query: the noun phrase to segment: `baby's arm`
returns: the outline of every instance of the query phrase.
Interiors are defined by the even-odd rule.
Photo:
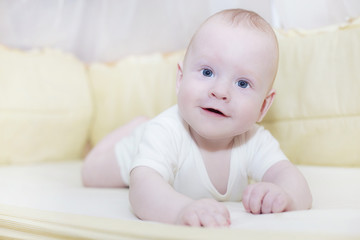
[[[130,188],[129,193],[130,201],[135,213],[140,219],[193,226],[203,226],[207,227],[226,226],[230,226],[230,216],[228,210],[223,204],[211,199],[192,200],[192,199],[175,191],[156,171],[146,167],[137,167],[132,170],[130,180]]]
[[[264,213],[274,213],[286,211],[307,209],[311,208],[312,198],[309,187],[305,179],[298,169],[288,161],[282,161],[277,163],[268,170],[263,177],[262,182],[249,185],[244,192],[243,197],[243,205],[247,211],[255,214]]]

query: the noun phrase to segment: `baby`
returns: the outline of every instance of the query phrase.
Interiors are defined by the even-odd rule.
[[[246,211],[255,214],[275,213],[293,210],[307,209],[311,207],[312,199],[307,182],[295,166],[290,163],[279,147],[278,143],[267,130],[255,123],[262,120],[273,102],[275,91],[272,87],[276,75],[278,62],[278,46],[276,37],[270,25],[256,13],[240,9],[233,9],[220,12],[212,16],[204,22],[193,37],[188,47],[183,63],[178,64],[177,82],[176,89],[179,103],[148,122],[145,118],[138,118],[105,137],[87,156],[83,168],[83,181],[85,186],[102,187],[129,187],[129,198],[135,214],[142,219],[162,222],[204,227],[227,226],[231,224],[229,212],[222,201],[242,201]],[[257,182],[249,185],[248,178]]]

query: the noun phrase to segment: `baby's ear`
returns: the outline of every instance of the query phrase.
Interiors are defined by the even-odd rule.
[[[262,120],[265,116],[273,102],[276,92],[274,89],[271,89],[264,100],[260,111],[259,117],[257,121],[257,122],[261,122]]]
[[[181,62],[180,61],[177,65],[178,69],[177,71],[176,84],[176,93],[178,94],[180,86],[183,76],[183,72],[182,67],[183,69],[183,63]]]

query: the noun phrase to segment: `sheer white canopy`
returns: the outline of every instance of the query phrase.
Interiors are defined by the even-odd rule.
[[[7,46],[25,49],[44,47],[53,47],[72,52],[85,62],[104,61],[114,61],[130,54],[136,54],[173,51],[185,48],[191,36],[202,21],[210,15],[220,10],[228,8],[244,8],[258,12],[276,28],[290,29],[295,28],[310,29],[343,22],[350,18],[360,16],[360,1],[356,0],[236,0],[131,0],[38,0],[0,0],[0,43]]]

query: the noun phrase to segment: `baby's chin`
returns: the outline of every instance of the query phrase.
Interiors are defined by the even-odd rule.
[[[238,135],[241,135],[235,132],[230,130],[228,131],[224,131],[224,129],[218,128],[214,128],[210,129],[193,129],[203,140],[212,141],[227,141],[230,139],[232,139]]]

